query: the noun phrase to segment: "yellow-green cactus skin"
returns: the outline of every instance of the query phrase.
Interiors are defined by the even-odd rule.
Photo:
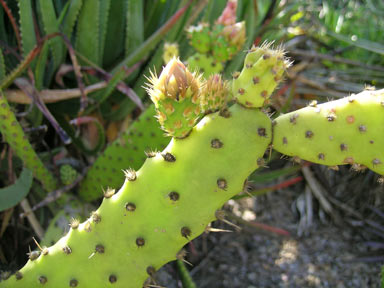
[[[290,156],[295,156],[316,163],[332,166],[350,164],[358,167],[362,165],[380,174],[384,174],[384,94],[384,90],[372,91],[368,90],[355,95],[322,104],[311,103],[308,107],[280,116],[274,122],[274,135],[273,146],[277,151]]]
[[[188,68],[192,71],[197,71],[203,75],[205,79],[214,74],[220,73],[223,71],[224,67],[222,63],[218,61],[217,61],[211,56],[212,55],[195,53],[195,54],[188,58],[187,62],[188,64]]]
[[[282,79],[283,72],[289,65],[288,61],[284,59],[284,52],[280,49],[271,49],[269,43],[260,47],[252,47],[244,60],[244,65],[241,72],[234,75],[232,90],[234,96],[238,103],[250,108],[259,108],[265,105],[276,86]]]

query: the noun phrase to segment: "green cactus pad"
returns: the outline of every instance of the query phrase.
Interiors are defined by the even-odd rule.
[[[79,195],[84,199],[88,201],[94,200],[103,196],[100,188],[107,189],[108,187],[115,188],[121,187],[124,182],[122,170],[131,167],[138,170],[144,162],[146,158],[145,152],[161,150],[166,146],[169,141],[163,134],[155,117],[155,109],[153,104],[130,126],[130,128],[109,145],[93,164],[89,170],[85,178],[82,182],[79,189]]]
[[[211,56],[203,54],[199,54],[197,53],[188,58],[187,62],[188,64],[188,68],[192,71],[199,71],[199,73],[202,73],[204,78],[208,78],[210,75],[217,74],[223,71],[223,67],[224,68],[222,63],[217,61]]]
[[[211,45],[211,37],[209,28],[208,24],[204,23],[201,23],[196,26],[190,26],[187,30],[187,35],[190,40],[190,45],[194,47],[194,49],[200,53],[207,53],[210,51]]]
[[[229,60],[229,44],[224,37],[220,36],[214,40],[212,47],[212,54],[214,59],[218,62],[224,62]]]
[[[0,287],[43,287],[81,287],[142,287],[144,280],[168,261],[176,260],[176,254],[188,242],[203,232],[209,222],[215,219],[216,211],[231,197],[242,191],[245,179],[257,167],[258,159],[262,157],[271,140],[271,123],[269,118],[258,110],[246,109],[236,104],[229,109],[223,118],[217,113],[209,115],[199,122],[187,138],[181,139],[173,139],[163,152],[148,158],[138,173],[131,170],[126,172],[127,179],[118,193],[105,198],[98,210],[93,213],[88,221],[72,228],[66,236],[53,246],[44,250],[37,259],[29,261],[24,267],[8,280],[0,283]]]
[[[377,91],[367,91],[341,99],[318,105],[313,103],[308,107],[278,117],[274,122],[274,133],[273,148],[282,153],[291,156],[297,156],[302,159],[321,164],[333,166],[347,164],[358,164],[363,165],[380,174],[384,174],[384,94],[384,90]]]
[[[54,190],[56,187],[56,181],[52,174],[44,165],[31,145],[21,126],[17,120],[1,90],[0,91],[0,131],[5,141],[8,142],[15,154],[23,161],[24,165],[32,171],[35,178],[41,182],[45,190],[50,191]]]
[[[240,74],[234,75],[233,86],[232,85],[233,94],[236,98],[238,102],[246,107],[255,108],[262,107],[271,95],[276,86],[282,79],[283,71],[290,65],[284,57],[283,51],[278,49],[276,50],[270,49],[270,44],[267,44],[260,47],[253,47],[248,53],[245,59],[243,68]]]

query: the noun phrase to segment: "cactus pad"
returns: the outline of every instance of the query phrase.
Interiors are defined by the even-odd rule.
[[[242,191],[245,178],[258,167],[257,160],[262,157],[271,140],[271,123],[269,118],[259,110],[246,109],[238,105],[233,105],[224,118],[217,113],[206,116],[185,139],[173,139],[164,151],[148,158],[141,169],[137,172],[130,170],[126,172],[126,181],[118,193],[114,195],[109,194],[97,211],[93,212],[85,223],[73,225],[68,234],[51,247],[44,249],[37,259],[29,260],[25,266],[7,281],[0,283],[0,287],[43,287],[142,287],[144,280],[164,264],[175,259],[178,252],[186,243],[201,234],[209,222],[215,219],[216,212],[229,198]],[[232,173],[235,166],[237,173]]]
[[[384,124],[384,90],[377,91],[366,91],[341,99],[318,105],[314,102],[308,107],[278,117],[274,122],[274,134],[273,147],[281,153],[291,156],[297,156],[302,159],[321,164],[333,166],[347,164],[358,164],[363,165],[380,174],[384,175]]]
[[[207,53],[210,51],[211,45],[211,37],[210,32],[209,25],[205,23],[201,23],[196,26],[190,26],[187,30],[187,35],[190,40],[190,45],[194,47],[194,49],[200,53]]]
[[[17,120],[1,90],[0,91],[0,131],[5,141],[7,141],[17,156],[23,161],[24,165],[32,171],[35,178],[37,178],[42,184],[45,190],[50,191],[56,189],[56,180],[40,159],[31,145],[21,126]]]
[[[69,164],[65,164],[60,167],[60,176],[61,182],[65,185],[69,185],[73,183],[76,179],[78,175],[77,171],[70,165]]]
[[[192,71],[198,71],[203,74],[203,78],[208,78],[210,75],[217,74],[223,71],[223,67],[224,68],[222,63],[217,61],[211,56],[203,54],[199,54],[197,53],[189,57],[187,61],[189,69]]]
[[[270,44],[266,44],[260,47],[252,47],[245,59],[243,68],[240,74],[235,75],[233,82],[233,94],[236,98],[238,102],[246,107],[255,108],[262,107],[266,102],[272,93],[276,86],[281,80],[285,69],[289,66],[289,62],[284,57],[283,51],[278,49],[276,50],[270,49]]]
[[[124,181],[122,170],[131,167],[134,169],[139,169],[146,159],[145,152],[162,150],[170,140],[163,136],[155,117],[155,110],[152,104],[146,111],[142,113],[138,119],[131,125],[129,129],[108,146],[102,154],[97,159],[89,170],[85,178],[80,185],[79,192],[80,196],[88,201],[102,197],[101,187],[106,190],[108,187],[115,188],[121,187]]]

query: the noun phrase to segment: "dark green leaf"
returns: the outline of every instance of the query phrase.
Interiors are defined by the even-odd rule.
[[[25,198],[29,192],[32,184],[33,177],[32,173],[28,168],[24,168],[19,177],[15,182],[15,183],[7,187],[0,189],[0,211],[3,211],[12,207],[18,204],[21,200]]]

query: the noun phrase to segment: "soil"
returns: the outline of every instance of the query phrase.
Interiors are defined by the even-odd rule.
[[[303,219],[298,212],[301,206],[305,185],[301,183],[290,188],[272,192],[264,196],[237,201],[229,201],[225,209],[238,216],[248,221],[253,221],[289,231],[291,236],[284,236],[248,225],[240,224],[242,230],[231,233],[211,233],[202,235],[186,247],[188,254],[187,261],[194,263],[190,270],[190,274],[199,288],[238,287],[253,288],[260,287],[335,287],[339,288],[348,287],[380,287],[380,272],[382,263],[366,255],[376,256],[379,251],[372,251],[366,244],[367,238],[363,229],[357,230],[352,226],[347,224],[347,217],[336,225],[333,220],[320,209],[315,198],[310,198],[315,213],[310,225],[303,225]],[[183,287],[177,273],[176,266],[170,262],[157,273],[157,285],[170,288]],[[227,224],[216,222],[211,225],[216,228],[237,230]]]

